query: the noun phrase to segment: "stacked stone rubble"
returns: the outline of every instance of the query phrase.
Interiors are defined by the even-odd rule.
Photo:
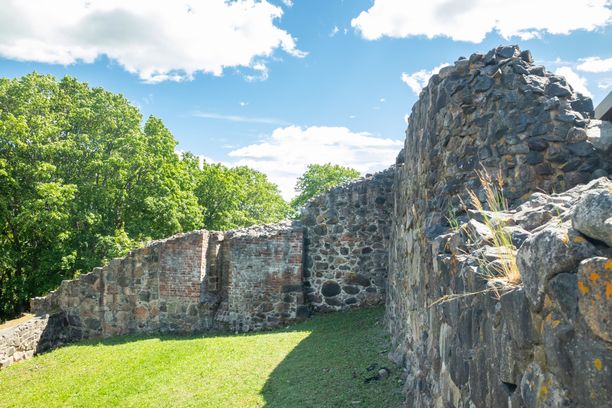
[[[604,406],[612,397],[604,384],[610,382],[610,344],[596,333],[608,326],[594,326],[594,318],[578,317],[579,292],[584,268],[592,264],[603,284],[609,248],[568,222],[568,207],[585,191],[577,190],[568,195],[550,198],[535,193],[559,192],[610,173],[612,164],[606,133],[600,122],[590,120],[592,101],[573,92],[565,80],[533,64],[530,54],[510,45],[460,60],[433,76],[411,112],[404,151],[404,164],[395,179],[386,319],[395,347],[390,357],[407,368],[407,406],[494,406]],[[481,246],[469,247],[465,233],[446,235],[451,228],[447,219],[465,218],[468,188],[484,199],[483,190],[475,170],[484,169],[504,180],[504,193],[513,207],[532,197],[542,206],[532,203],[505,218],[512,226],[524,287],[496,300],[490,292],[464,296],[440,306],[431,306],[446,295],[463,295],[488,289],[474,255],[482,252],[485,259],[495,258],[495,249],[486,249],[486,236],[481,237]],[[611,309],[599,287],[599,303],[594,303],[599,317]],[[475,218],[461,230],[481,231]],[[598,190],[605,181],[599,181],[587,188]]]

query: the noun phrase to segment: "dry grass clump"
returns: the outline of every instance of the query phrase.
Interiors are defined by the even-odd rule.
[[[479,266],[477,273],[487,281],[487,288],[481,291],[446,295],[435,301],[431,306],[455,299],[482,293],[491,293],[497,298],[522,286],[522,279],[516,261],[516,249],[513,244],[510,233],[504,228],[506,224],[501,217],[497,218],[491,215],[508,211],[508,203],[503,194],[503,179],[500,171],[494,179],[484,168],[476,172],[483,188],[487,210],[478,195],[472,190],[467,191],[472,207],[481,214],[484,223],[491,232],[490,244],[495,254],[495,259],[491,260],[486,257],[484,251],[477,251],[465,254],[470,258],[475,259]],[[470,234],[470,229],[466,229],[469,240],[476,244],[478,238]]]

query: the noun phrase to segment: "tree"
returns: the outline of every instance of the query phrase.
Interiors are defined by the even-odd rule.
[[[294,190],[299,193],[291,202],[292,209],[297,210],[301,207],[309,200],[313,197],[328,190],[333,187],[338,185],[358,178],[360,174],[357,170],[339,165],[334,165],[328,163],[323,165],[315,164],[310,164],[307,168],[306,172],[298,179]]]
[[[245,166],[229,168],[220,164],[212,164],[204,162],[196,188],[196,194],[204,215],[204,228],[211,230],[225,230],[249,226],[256,224],[277,222],[288,217],[291,212],[289,205],[283,200],[276,185],[270,182],[264,174]]]
[[[34,73],[17,79],[0,79],[0,321],[23,310],[29,299],[56,287],[62,279],[71,278],[126,252],[146,240],[160,238],[183,231],[199,228],[204,220],[195,194],[195,182],[175,152],[176,141],[158,118],[149,117],[143,129],[141,113],[121,95],[113,94],[100,88],[92,88],[68,76],[57,82],[55,78]]]
[[[126,98],[66,77],[58,81],[53,77],[34,73],[17,79],[0,79],[0,321],[16,315],[27,307],[28,299],[56,288],[62,279],[70,279],[127,252],[149,240],[163,238],[176,233],[202,228],[222,230],[282,220],[290,214],[291,208],[280,196],[277,186],[267,180],[265,175],[247,167],[227,168],[221,165],[205,163],[202,169],[197,157],[187,152],[180,157],[175,151],[177,142],[159,118],[150,117],[143,123],[143,116]]]

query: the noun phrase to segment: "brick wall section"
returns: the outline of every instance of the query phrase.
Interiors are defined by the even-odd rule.
[[[222,253],[224,258],[223,269],[227,278],[221,307],[216,318],[218,324],[236,331],[243,331],[281,326],[298,318],[307,316],[308,311],[304,303],[302,279],[303,229],[298,223],[285,222],[273,225],[260,226],[226,233]]]
[[[68,321],[67,337],[73,340],[130,333],[165,331],[187,332],[205,329],[204,324],[211,320],[205,318],[210,311],[200,306],[200,286],[202,271],[205,266],[203,260],[203,249],[208,237],[208,231],[197,231],[150,243],[145,247],[132,251],[124,258],[114,259],[105,267],[97,268],[75,280],[63,281],[59,288],[46,297],[32,299],[31,310],[36,314],[62,313]]]
[[[165,298],[188,298],[198,301],[200,296],[200,283],[205,270],[206,252],[203,248],[207,248],[209,235],[207,231],[199,231],[199,232],[186,235],[182,239],[169,241],[160,248],[160,268],[159,285],[160,297]]]
[[[365,304],[384,302],[388,264],[388,247],[393,199],[392,189],[395,166],[387,170],[346,185],[337,187],[311,200],[302,210],[301,219],[305,227],[307,249],[305,273],[305,289],[308,301],[317,311],[327,311],[345,309]]]

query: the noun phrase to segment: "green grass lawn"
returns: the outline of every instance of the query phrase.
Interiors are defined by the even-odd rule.
[[[149,407],[381,407],[396,407],[401,405],[400,371],[386,359],[388,341],[381,322],[383,308],[366,308],[350,312],[315,316],[307,321],[281,330],[251,334],[221,334],[198,336],[119,337],[100,341],[87,341],[64,347],[0,371],[0,407],[55,407],[59,406],[82,407]],[[391,368],[391,376],[385,380],[365,382],[366,378],[374,376],[380,367]]]

